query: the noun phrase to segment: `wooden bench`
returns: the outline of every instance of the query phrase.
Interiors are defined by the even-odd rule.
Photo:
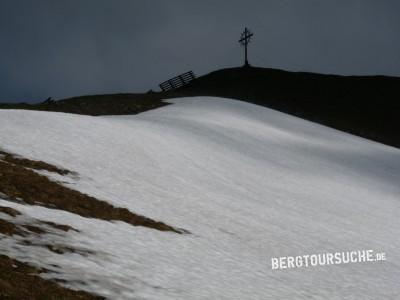
[[[160,87],[162,91],[167,91],[175,89],[183,86],[187,84],[196,78],[194,72],[193,74],[193,70],[188,72],[184,73],[170,79],[161,83],[159,86]]]

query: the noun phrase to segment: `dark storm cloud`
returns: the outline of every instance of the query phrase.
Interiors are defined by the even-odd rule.
[[[312,0],[241,1],[137,0],[48,0],[31,1],[0,0],[0,102],[11,101],[38,101],[50,96],[57,98],[83,94],[144,91],[157,87],[157,83],[178,73],[192,69],[199,75],[223,67],[242,65],[242,51],[237,42],[240,33],[244,26],[251,27],[256,37],[250,47],[250,63],[258,66],[341,74],[375,74],[400,75],[400,42],[399,38],[400,18],[400,2],[386,0],[334,0],[330,1]]]

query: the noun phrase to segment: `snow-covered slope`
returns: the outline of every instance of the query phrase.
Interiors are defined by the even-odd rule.
[[[95,117],[32,111],[0,111],[0,148],[28,158],[44,161],[76,172],[80,175],[65,184],[72,188],[154,219],[192,232],[184,235],[131,226],[122,222],[110,222],[80,217],[70,213],[0,200],[0,205],[15,207],[27,217],[71,225],[81,231],[53,237],[65,244],[94,250],[97,254],[86,257],[76,254],[59,255],[39,247],[18,244],[15,239],[3,238],[0,243],[0,253],[59,272],[45,275],[51,278],[67,279],[70,286],[83,289],[116,299],[396,299],[400,293],[400,184],[400,150],[353,136],[262,107],[228,99],[199,97],[169,100],[174,104],[134,116]],[[284,270],[271,270],[271,257],[341,251],[368,249],[386,252],[388,261]]]

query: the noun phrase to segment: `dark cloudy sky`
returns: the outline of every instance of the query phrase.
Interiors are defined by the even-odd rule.
[[[395,0],[233,0],[25,0],[0,0],[0,102],[31,101],[41,101],[50,96],[55,99],[84,94],[126,92],[139,92],[157,88],[159,82],[184,71],[193,70],[199,75],[221,68],[242,65],[242,50],[237,41],[244,26],[248,26],[255,33],[254,40],[250,47],[250,63],[257,66],[340,74],[375,74],[400,75],[400,1]]]

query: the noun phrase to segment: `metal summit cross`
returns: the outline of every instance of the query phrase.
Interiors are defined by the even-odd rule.
[[[241,39],[240,37],[239,43],[245,47],[245,62],[244,66],[249,66],[247,55],[247,47],[250,42],[250,40],[253,35],[246,27],[244,31],[241,35]]]

